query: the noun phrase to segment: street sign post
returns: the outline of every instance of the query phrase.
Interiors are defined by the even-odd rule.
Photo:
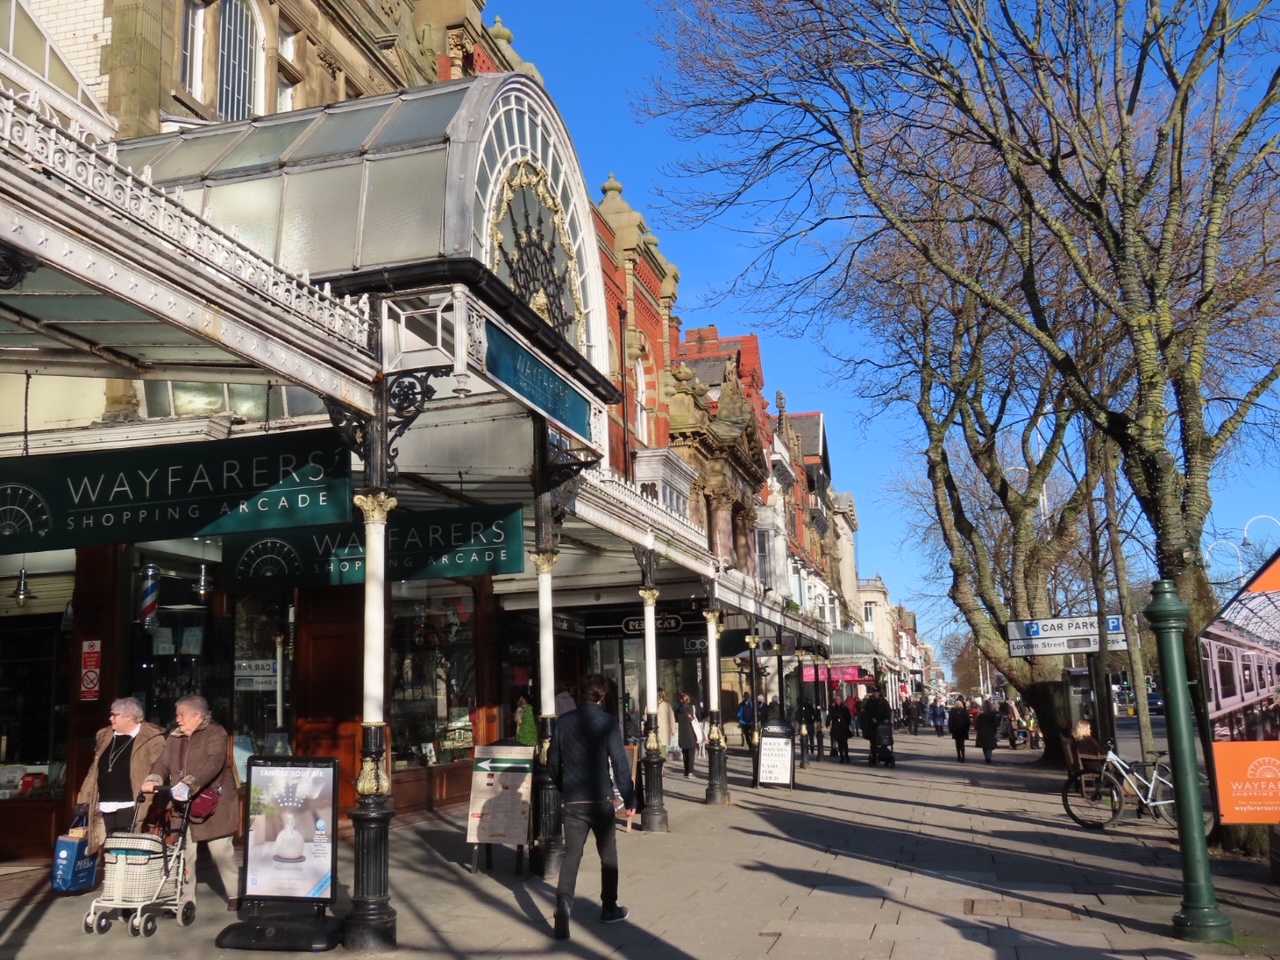
[[[1008,634],[1011,655],[1028,657],[1077,653],[1095,653],[1099,651],[1099,626],[1097,617],[1072,617],[1025,621],[1009,621]],[[1105,619],[1109,651],[1124,651],[1128,649],[1121,615],[1107,615]]]

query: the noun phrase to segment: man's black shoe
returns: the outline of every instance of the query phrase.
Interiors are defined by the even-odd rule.
[[[616,923],[627,919],[629,915],[628,908],[620,906],[603,908],[600,919],[600,923]]]
[[[570,939],[569,921],[569,915],[557,909],[554,915],[554,938],[560,940],[566,940]]]

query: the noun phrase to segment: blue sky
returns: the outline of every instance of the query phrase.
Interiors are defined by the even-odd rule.
[[[728,306],[702,307],[706,295],[729,281],[750,256],[730,232],[714,228],[685,233],[663,225],[663,205],[654,188],[663,178],[662,168],[687,147],[674,139],[660,122],[640,122],[632,104],[643,99],[648,79],[659,71],[658,51],[647,41],[657,19],[642,0],[605,5],[593,0],[489,0],[484,16],[490,26],[497,15],[513,33],[515,51],[538,68],[569,129],[594,200],[611,172],[623,184],[626,201],[644,215],[661,242],[659,249],[682,273],[677,311],[686,329],[715,323],[723,336],[752,332],[761,334],[768,399],[782,389],[790,411],[822,410],[825,414],[835,486],[855,496],[861,525],[857,555],[860,577],[884,576],[894,601],[922,607],[922,565],[911,543],[904,543],[905,520],[889,492],[895,476],[914,464],[910,452],[901,447],[913,425],[884,415],[865,433],[853,414],[857,401],[816,372],[824,360],[813,344],[764,334],[750,325],[751,318]],[[1241,461],[1224,469],[1214,491],[1215,507],[1206,541],[1222,538],[1238,546],[1246,523],[1259,514],[1280,518],[1280,463]],[[1219,544],[1209,553],[1215,580],[1237,576],[1237,553]],[[1249,525],[1250,540],[1280,544],[1280,522],[1261,519]],[[922,615],[925,640],[939,640],[933,625],[950,617]]]

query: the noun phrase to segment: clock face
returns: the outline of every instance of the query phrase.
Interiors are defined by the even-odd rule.
[[[510,168],[503,184],[493,227],[493,243],[496,254],[495,271],[544,321],[576,348],[583,349],[585,336],[584,309],[580,299],[580,273],[565,227],[565,215],[548,184],[547,175],[526,160]]]
[[[22,484],[7,483],[0,485],[0,537],[22,534],[42,536],[51,530],[51,521],[47,505],[41,496],[33,489]]]
[[[242,555],[237,563],[236,580],[253,580],[283,578],[300,576],[302,571],[302,561],[295,548],[287,542],[274,538],[266,538],[253,543]]]

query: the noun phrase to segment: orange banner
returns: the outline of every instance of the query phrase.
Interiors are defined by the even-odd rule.
[[[1229,824],[1280,824],[1280,741],[1223,741],[1213,743],[1218,804],[1222,822]]]

